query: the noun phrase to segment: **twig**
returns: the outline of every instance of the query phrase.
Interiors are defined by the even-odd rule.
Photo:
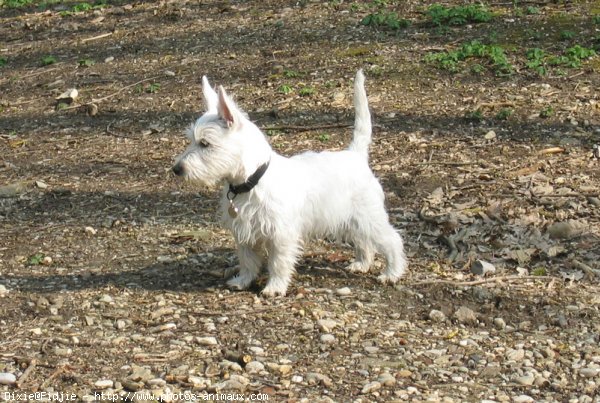
[[[507,276],[493,277],[485,279],[470,281],[459,282],[451,280],[426,280],[413,283],[415,285],[442,284],[447,284],[457,286],[471,286],[489,283],[506,281],[511,282],[525,280],[556,280],[558,277],[548,276],[536,276],[532,275],[526,276],[512,275]]]
[[[64,372],[65,372],[65,368],[66,369],[64,365],[60,365],[62,366],[57,367],[55,371],[41,384],[37,390],[42,390],[54,379]]]
[[[76,105],[61,109],[62,111],[80,108],[84,106],[103,101],[113,97],[119,94],[123,91],[127,89],[148,81],[155,80],[161,76],[152,76],[154,77],[147,78],[121,88],[117,91],[106,96],[100,98],[94,99],[90,102],[85,103],[80,105]]]
[[[82,43],[84,43],[95,40],[104,38],[112,35],[114,33],[110,32],[108,33],[101,34],[93,37],[86,38],[82,40]]]
[[[28,378],[33,371],[37,365],[37,360],[33,357],[29,362],[29,364],[27,368],[19,378],[17,382],[17,386],[18,388],[22,388],[22,386],[27,378]]]
[[[565,152],[565,149],[560,147],[551,147],[539,151],[538,154],[542,155],[553,154],[561,153]]]
[[[271,126],[261,127],[261,129],[265,131],[273,130],[286,131],[284,130],[301,131],[299,132],[306,131],[310,131],[323,129],[338,128],[343,128],[352,127],[352,124],[344,123],[339,123],[337,124],[329,124],[309,126],[289,125]]]

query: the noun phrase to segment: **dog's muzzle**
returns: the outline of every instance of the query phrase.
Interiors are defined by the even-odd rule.
[[[184,173],[184,168],[183,164],[179,163],[176,163],[172,168],[173,173],[178,176],[182,176]]]

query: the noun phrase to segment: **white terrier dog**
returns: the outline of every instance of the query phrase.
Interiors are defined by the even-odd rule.
[[[263,134],[233,102],[221,86],[216,93],[203,76],[203,92],[207,110],[189,129],[188,136],[192,143],[177,159],[173,169],[175,174],[210,186],[226,180],[221,202],[222,223],[232,232],[236,242],[240,266],[238,275],[227,281],[230,288],[246,290],[257,277],[266,259],[269,279],[261,294],[266,296],[285,295],[295,270],[294,266],[302,251],[304,242],[310,238],[330,236],[353,243],[357,259],[347,267],[351,272],[368,272],[376,252],[384,254],[388,265],[378,279],[382,282],[396,283],[403,274],[407,265],[401,237],[390,224],[384,206],[384,194],[381,186],[367,164],[372,127],[362,71],[358,71],[354,83],[355,125],[352,142],[347,150],[336,152],[307,152],[288,158],[274,152]]]

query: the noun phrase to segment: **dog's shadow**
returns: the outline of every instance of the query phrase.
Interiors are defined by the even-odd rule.
[[[198,255],[191,255],[183,259],[166,262],[157,262],[138,269],[118,271],[97,271],[93,270],[64,274],[21,274],[0,278],[0,283],[9,289],[25,292],[41,293],[64,292],[75,292],[88,289],[101,289],[109,286],[124,289],[138,289],[152,291],[201,293],[208,290],[227,289],[226,282],[229,276],[235,274],[232,264],[236,263],[233,249],[217,249],[209,251],[213,260],[199,263],[203,259]],[[363,275],[348,272],[344,267],[347,263],[342,261],[330,262],[317,256],[305,255],[297,263],[297,276],[302,282],[322,286],[321,278],[328,278],[334,283],[345,283],[356,280]],[[250,288],[247,292],[258,293],[263,288],[267,278],[266,268],[257,281]]]

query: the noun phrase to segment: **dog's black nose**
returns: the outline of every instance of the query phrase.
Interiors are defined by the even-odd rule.
[[[172,168],[173,173],[179,176],[183,175],[184,171],[183,165],[180,163],[176,163]]]

